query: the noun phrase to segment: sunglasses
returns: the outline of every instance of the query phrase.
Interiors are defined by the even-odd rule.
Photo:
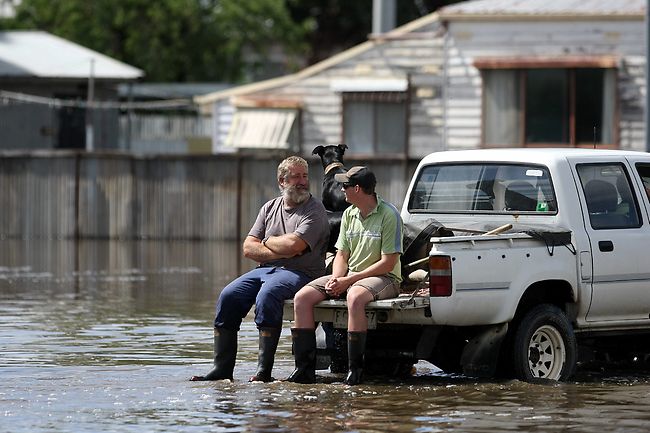
[[[346,183],[342,183],[342,185],[343,189],[347,189],[347,188],[355,186],[355,185],[351,183],[345,182]]]

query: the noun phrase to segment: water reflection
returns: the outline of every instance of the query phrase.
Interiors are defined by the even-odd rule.
[[[238,243],[146,242],[89,242],[47,241],[37,242],[1,241],[0,250],[0,431],[25,432],[77,432],[190,431],[205,430],[241,432],[433,432],[454,430],[466,432],[523,431],[646,432],[650,426],[647,406],[650,402],[650,378],[642,372],[582,371],[571,384],[534,385],[513,381],[479,381],[468,377],[444,375],[427,363],[418,364],[416,376],[406,380],[374,379],[358,387],[346,387],[341,376],[322,373],[320,384],[301,385],[282,382],[249,384],[245,381],[255,370],[257,333],[250,318],[243,323],[235,382],[188,382],[189,376],[207,371],[211,354],[211,324],[218,290],[240,272],[253,265],[240,257]],[[279,378],[287,377],[293,366],[287,325],[281,338],[274,375]]]

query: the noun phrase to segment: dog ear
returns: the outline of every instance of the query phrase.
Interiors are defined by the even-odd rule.
[[[344,151],[349,147],[346,144],[338,144],[338,146],[342,153],[346,152]]]
[[[320,145],[313,149],[313,150],[312,154],[314,155],[318,154],[316,155],[322,156],[323,150],[324,152],[324,147]]]

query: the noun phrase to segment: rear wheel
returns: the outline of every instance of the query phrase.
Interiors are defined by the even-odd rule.
[[[577,347],[574,333],[570,323],[564,312],[554,305],[544,304],[532,308],[521,320],[514,336],[513,349],[513,365],[515,376],[519,379],[530,382],[541,379],[560,381],[567,380],[573,373],[575,368]]]

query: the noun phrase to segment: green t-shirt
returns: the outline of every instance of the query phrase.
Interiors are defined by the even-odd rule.
[[[350,272],[360,272],[380,260],[382,254],[402,253],[403,225],[399,212],[392,204],[388,203],[377,197],[378,205],[366,218],[362,219],[360,211],[356,206],[350,206],[343,212],[340,231],[336,246],[338,250],[349,252],[348,268]],[[400,260],[388,275],[398,282],[402,281]]]

